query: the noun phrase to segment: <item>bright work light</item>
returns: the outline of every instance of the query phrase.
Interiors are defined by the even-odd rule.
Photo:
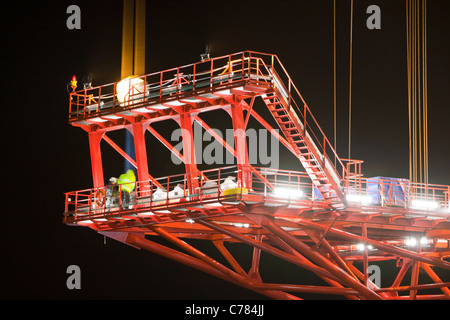
[[[116,88],[117,98],[121,106],[127,106],[132,104],[138,101],[133,100],[136,99],[136,94],[142,93],[141,97],[145,91],[144,85],[144,81],[142,79],[133,77],[128,77],[117,83]]]
[[[370,204],[372,201],[371,197],[367,195],[349,194],[345,196],[348,202],[356,203],[360,203],[364,205],[366,204]]]
[[[303,191],[297,189],[281,188],[275,188],[274,193],[277,196],[283,198],[292,198],[297,199],[303,197],[304,194]]]
[[[412,208],[421,209],[437,209],[438,207],[438,203],[433,201],[425,200],[412,200],[411,205]]]

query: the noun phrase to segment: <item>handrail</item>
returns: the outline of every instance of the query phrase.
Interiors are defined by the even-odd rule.
[[[106,218],[111,215],[126,214],[129,210],[149,212],[167,209],[173,206],[181,206],[187,203],[223,203],[232,198],[236,201],[244,200],[248,197],[256,196],[261,197],[263,202],[270,201],[283,205],[287,205],[301,201],[311,201],[319,204],[323,201],[307,173],[303,172],[265,168],[251,168],[251,185],[244,187],[242,175],[238,172],[243,169],[239,166],[230,166],[205,170],[193,173],[200,183],[198,189],[190,194],[187,187],[188,174],[181,174],[135,182],[135,187],[129,203],[124,203],[121,196],[116,196],[115,202],[111,200],[111,190],[106,186],[75,191],[65,193],[65,210],[64,217],[65,221],[73,221]],[[398,207],[410,210],[420,210],[425,211],[427,215],[450,218],[448,195],[450,191],[450,186],[414,183],[408,181],[380,178],[361,178],[361,188],[348,187],[348,195],[357,197],[349,201],[349,206],[359,206]],[[121,186],[117,187],[116,194],[121,195]],[[431,208],[420,208],[425,204],[432,204]],[[370,201],[365,201],[368,196]]]
[[[153,105],[148,100],[156,101],[164,99],[170,100],[182,97],[185,93],[195,91],[210,90],[213,85],[221,86],[245,80],[252,81],[251,76],[261,79],[268,77],[267,81],[271,81],[273,86],[274,79],[278,79],[287,96],[288,109],[291,105],[302,122],[304,132],[314,143],[323,159],[320,159],[340,183],[349,182],[351,177],[344,160],[340,158],[330,142],[289,74],[277,55],[253,51],[243,51],[237,53],[215,57],[211,59],[132,78],[143,80],[145,90],[141,90],[137,94],[129,96],[126,105],[121,107],[116,98],[117,82],[86,89],[75,91],[70,94],[69,120],[77,120],[104,114],[102,108],[107,105],[115,112],[141,107],[145,104],[150,110]]]
[[[172,98],[176,95],[181,95],[185,92],[180,91],[180,86],[177,81],[184,79],[193,86],[189,90],[198,90],[210,87],[217,84],[228,80],[234,82],[245,78],[245,73],[249,71],[248,66],[251,65],[250,58],[245,55],[246,51],[214,58],[204,61],[152,73],[141,76],[129,77],[130,90],[133,88],[132,81],[141,80],[144,84],[145,92],[141,92],[130,96],[127,100],[127,108],[139,107],[142,103],[142,99]],[[122,107],[117,110],[118,104],[115,98],[117,89],[116,86],[121,81],[80,90],[70,93],[69,114],[69,121],[77,120],[91,117],[97,115],[101,115],[101,110],[105,104],[109,104],[109,111],[114,112],[128,109]],[[98,100],[92,103],[88,97],[96,98]],[[216,66],[220,61],[220,67]]]
[[[131,78],[143,80],[145,90],[134,95],[129,95],[127,103],[122,105],[117,111],[118,104],[115,98],[116,94],[116,87],[118,82],[76,91],[71,94],[69,116],[70,121],[102,115],[102,108],[107,106],[112,108],[112,112],[121,111],[141,107],[147,98],[147,91],[149,97],[161,100],[165,97],[171,99],[173,94],[181,95],[179,82],[182,78],[193,86],[187,90],[196,91],[202,83],[203,88],[212,86],[214,81],[225,80],[232,83],[243,80],[245,75],[260,75],[272,76],[271,72],[277,75],[277,70],[283,71],[280,80],[288,93],[288,104],[294,106],[304,125],[305,130],[310,133],[321,150],[324,163],[339,163],[341,170],[335,170],[338,176],[342,173],[341,180],[345,175],[346,169],[336,152],[312,113],[306,102],[283,65],[277,55],[251,51],[244,51],[236,53],[212,58],[212,59]],[[293,95],[299,98],[303,106],[303,111],[297,104],[296,99]],[[157,96],[151,97],[152,92],[157,92]],[[287,88],[285,82],[282,78],[287,78]],[[130,79],[130,91],[133,89]],[[234,74],[240,77],[232,78]],[[316,133],[320,134],[319,138]]]
[[[305,100],[292,80],[291,76],[290,76],[282,63],[279,59],[277,55],[273,55],[276,61],[280,66],[285,75],[288,79],[288,85],[289,99],[296,108],[296,109],[303,117],[303,123],[305,130],[308,127],[312,130],[308,131],[313,133],[316,139],[316,142],[321,146],[322,150],[322,156],[327,157],[330,164],[334,163],[328,155],[328,150],[333,154],[333,160],[337,160],[341,168],[343,173],[341,179],[345,176],[346,168],[323,131],[307,104]],[[312,119],[314,124],[322,136],[320,139],[315,136],[315,131],[311,126],[311,121],[307,121],[307,116]],[[297,94],[303,104],[303,112],[297,104],[294,98],[291,97],[293,92]],[[337,175],[339,171],[335,167]],[[276,65],[273,65],[274,70]]]

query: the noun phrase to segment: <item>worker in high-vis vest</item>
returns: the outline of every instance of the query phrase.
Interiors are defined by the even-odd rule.
[[[121,191],[122,207],[125,209],[129,208],[130,200],[130,196],[133,191],[135,187],[136,178],[133,170],[129,169],[126,173],[120,175],[118,179],[117,183],[119,186]]]

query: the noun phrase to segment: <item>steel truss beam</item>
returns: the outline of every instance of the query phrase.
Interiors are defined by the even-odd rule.
[[[431,268],[429,264],[422,262],[423,255],[406,254],[411,258],[404,257],[404,263],[391,287],[379,288],[369,281],[365,275],[353,265],[353,261],[344,261],[334,250],[327,239],[323,238],[321,232],[328,230],[328,234],[335,236],[340,231],[334,228],[304,227],[316,246],[320,239],[320,250],[315,246],[308,245],[281,227],[277,221],[266,215],[244,213],[254,223],[253,228],[260,227],[254,236],[245,235],[234,228],[230,228],[212,221],[213,218],[206,218],[196,219],[197,223],[204,226],[220,235],[222,239],[213,236],[211,241],[229,264],[231,269],[182,240],[164,226],[148,225],[149,231],[166,239],[173,243],[188,254],[183,253],[156,243],[145,238],[128,232],[124,243],[153,252],[245,288],[275,299],[302,299],[291,293],[309,293],[335,295],[342,295],[350,299],[450,299],[449,282],[443,282]],[[261,250],[312,272],[327,282],[329,286],[316,286],[276,283],[264,283],[259,271]],[[250,270],[246,273],[232,254],[225,248],[224,243],[226,237],[251,246],[254,252]],[[412,276],[415,277],[421,267],[435,283],[429,284],[419,284],[413,278],[410,285],[399,286],[409,268],[413,268],[417,266]],[[441,289],[442,295],[418,295],[416,291],[428,289]],[[345,238],[352,239],[365,240],[373,245],[378,242],[345,232]],[[379,244],[379,247],[393,251],[398,254],[403,253],[407,250]],[[438,259],[432,259],[433,265],[448,267],[449,264]],[[410,291],[410,296],[398,296],[399,291]],[[277,246],[269,245],[270,242]]]
[[[152,212],[152,207],[118,211],[92,222],[92,228],[110,237],[135,247],[145,249],[235,284],[275,299],[301,299],[292,293],[312,293],[342,295],[349,299],[450,299],[449,282],[443,282],[430,266],[450,270],[450,263],[438,258],[440,253],[415,252],[368,238],[367,226],[375,225],[405,227],[398,221],[405,218],[404,208],[397,212],[392,207],[368,214],[361,208],[347,207],[338,213],[331,200],[314,208],[328,207],[320,212],[311,209],[282,209],[263,204],[249,206],[245,201],[232,203],[234,207],[222,206],[212,209],[201,203],[181,203],[179,207],[168,206],[165,213]],[[154,75],[143,76],[144,84],[150,79],[154,85],[159,83],[159,101],[155,96],[127,108],[117,105],[115,99],[116,84],[98,88],[93,94],[73,93],[71,99],[71,123],[88,131],[94,188],[104,187],[100,144],[103,139],[138,170],[139,180],[144,181],[149,178],[158,183],[149,173],[145,135],[147,130],[184,162],[189,193],[193,195],[199,183],[194,144],[193,124],[196,120],[211,136],[237,159],[240,186],[251,189],[253,173],[269,190],[274,187],[262,174],[250,165],[245,131],[251,116],[300,160],[311,179],[321,186],[323,198],[334,199],[326,187],[338,183],[338,177],[331,174],[331,159],[327,159],[334,151],[293,83],[276,56],[269,56],[271,63],[250,53],[247,59],[242,52],[241,77],[234,78],[232,67],[237,68],[241,63],[231,63],[231,54],[226,60],[228,68],[213,77],[215,59],[210,60],[211,73],[207,88],[200,89],[195,79],[203,74],[196,72],[197,63],[193,65],[193,71],[186,70],[193,74],[192,90],[180,92],[181,85],[177,82],[170,85],[177,91],[163,97],[169,70],[157,74],[159,80],[154,80]],[[323,280],[329,286],[311,286],[288,283],[265,283],[260,273],[262,251],[308,271]],[[404,262],[393,284],[386,288],[379,288],[369,279],[368,270],[369,261],[376,259],[391,259],[396,256]],[[199,113],[217,110],[224,109],[231,117],[234,133],[234,146],[230,145],[199,117]],[[357,257],[363,264],[363,273],[355,267],[352,260],[338,253],[332,243],[361,243],[372,246],[385,254],[377,257],[370,256],[366,246],[362,255]],[[152,122],[174,119],[182,129],[183,155],[151,127]],[[116,129],[127,129],[133,134],[136,153],[135,161],[105,134]],[[244,243],[253,249],[251,267],[247,272],[225,246],[227,241]],[[231,267],[221,263],[182,240],[189,237],[211,241]],[[253,105],[258,95],[262,98],[281,130],[281,135],[253,109]],[[446,223],[447,215],[435,221],[425,216],[411,219],[410,227],[428,228],[448,237],[448,231],[432,229],[439,223]],[[146,239],[145,235],[165,238],[177,246],[184,253]],[[422,269],[434,283],[419,285],[419,273]],[[228,226],[241,219],[252,222],[248,229]],[[277,61],[288,81],[285,85],[273,68]],[[362,235],[339,229],[347,224],[356,228],[362,227]],[[421,295],[418,290],[441,289],[442,295]],[[294,104],[294,88],[304,107]],[[409,270],[411,274],[409,285],[401,285]],[[101,103],[110,104],[110,110],[102,111]],[[87,199],[91,213],[92,190]],[[93,106],[85,103],[93,98],[98,99]],[[400,291],[408,291],[408,296],[399,296]],[[180,78],[180,68],[177,68],[176,79]],[[342,180],[350,179],[343,171]],[[345,170],[339,158],[335,155],[335,167],[337,159]],[[187,218],[195,223],[189,226]],[[341,190],[336,184],[332,189]],[[311,141],[315,133],[321,133]],[[312,221],[321,219],[321,224]]]
[[[416,252],[393,246],[382,243],[372,239],[357,235],[335,228],[327,228],[326,226],[299,218],[294,222],[300,226],[312,229],[320,232],[324,232],[328,229],[329,234],[343,239],[350,240],[354,242],[367,244],[386,252],[403,257],[404,257],[419,261],[446,269],[450,270],[450,263],[422,254]]]
[[[89,139],[89,143],[91,160],[91,164],[93,180],[93,184],[95,188],[102,187],[104,184],[103,167],[102,163],[101,150],[100,144],[102,139],[103,133],[101,132],[92,132],[88,134]]]
[[[294,296],[277,290],[260,288],[253,286],[251,281],[227,268],[216,261],[210,258],[194,248],[186,244],[177,238],[170,235],[159,230],[159,232],[178,245],[180,245],[190,253],[194,254],[196,257],[185,254],[143,238],[137,236],[129,233],[125,242],[129,244],[149,251],[184,264],[186,265],[240,286],[242,286],[259,293],[275,299],[290,300],[296,300],[300,299]]]

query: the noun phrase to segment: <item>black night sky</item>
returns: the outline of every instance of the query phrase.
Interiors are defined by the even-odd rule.
[[[2,147],[4,159],[2,185],[1,299],[266,299],[259,295],[171,261],[108,239],[87,228],[68,227],[62,224],[64,192],[92,187],[92,182],[87,133],[68,124],[68,97],[66,86],[73,74],[92,73],[94,86],[120,80],[122,1],[6,1],[1,8],[2,78]],[[147,5],[146,73],[150,73],[199,61],[206,43],[210,44],[212,57],[248,50],[277,54],[331,141],[333,137],[333,0],[303,1],[246,1],[149,1]],[[357,0],[354,5],[352,114],[352,158],[364,160],[363,171],[365,176],[408,177],[408,141],[405,0]],[[449,24],[450,2],[446,0],[428,0],[428,83],[430,183],[450,184],[450,132],[449,128],[450,102]],[[350,0],[337,0],[337,100],[338,116],[337,151],[343,157],[347,157]],[[149,162],[150,173],[156,176],[169,175],[171,169],[163,165],[165,149],[155,142]],[[81,8],[81,30],[69,30],[66,26],[66,7],[75,3]],[[82,290],[68,290],[66,268],[73,263],[81,268]],[[381,8],[381,30],[368,30],[366,9],[373,3]],[[281,283],[285,274],[293,274],[296,282],[306,284],[312,281],[298,268],[282,265]],[[251,265],[251,248],[235,245],[229,249],[242,259],[244,269]],[[106,177],[117,174],[117,166],[107,159],[114,151],[107,150],[103,155]],[[263,254],[266,263],[262,275],[270,278],[277,276],[266,267],[280,263]],[[200,249],[218,256],[213,245],[191,242]],[[297,163],[290,163],[284,169],[296,169]],[[385,274],[386,283],[392,282],[391,274]]]

